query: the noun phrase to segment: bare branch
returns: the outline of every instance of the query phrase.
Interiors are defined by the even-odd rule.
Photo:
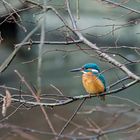
[[[73,97],[61,95],[56,94],[54,95],[45,95],[48,96],[57,97],[61,97],[64,99],[60,100],[62,99],[55,101],[57,102],[52,103],[44,102],[38,101],[40,102],[32,101],[28,100],[26,98],[26,100],[23,98],[30,95],[22,95],[22,99],[19,100],[18,95],[14,96],[15,95],[12,95],[12,99],[11,100],[13,101],[31,105],[39,106],[43,106],[50,107],[60,106],[74,102],[78,100],[81,100],[89,98],[94,98],[98,96],[94,95],[89,96],[88,94],[84,95],[74,96]],[[101,93],[100,96],[104,96],[105,94],[105,96],[114,94],[126,89],[136,84],[137,83],[139,82],[136,80],[134,81],[133,81],[116,89],[114,89],[104,93]],[[37,98],[33,96],[32,97],[31,95],[32,99],[33,100],[33,98]],[[3,95],[0,95],[1,96],[3,97]],[[116,82],[115,85],[117,84]],[[41,96],[40,99],[41,101]],[[122,80],[124,80],[123,78]]]
[[[99,56],[99,57],[103,58],[113,65],[118,67],[119,68],[131,78],[135,80],[140,81],[140,77],[131,72],[127,67],[124,67],[126,66],[122,64],[108,55],[100,50],[100,48],[99,48],[94,44],[91,42],[80,33],[82,32],[79,32],[74,18],[72,15],[70,8],[70,5],[69,0],[66,0],[67,4],[67,9],[72,23],[74,30],[75,34],[77,34],[77,35],[80,39],[85,44],[91,48],[95,50],[95,51]]]
[[[110,0],[102,0],[100,1],[104,1],[110,4],[123,8],[135,13],[140,14],[140,11],[133,9],[129,7],[123,5],[116,2],[114,2]]]
[[[80,40],[75,40],[71,41],[44,41],[44,44],[55,45],[67,45],[80,43],[83,41]],[[40,44],[42,42],[38,41],[34,41],[32,40],[27,42],[16,44],[15,47],[23,46],[30,45]]]
[[[47,114],[43,106],[40,104],[40,100],[38,96],[37,96],[29,85],[25,80],[23,76],[22,78],[22,76],[16,69],[15,72],[21,80],[26,86],[32,94],[35,99],[36,99],[37,103],[38,103],[41,105],[39,105],[41,109],[41,110],[43,113],[47,122],[48,122],[49,126],[54,134],[56,133],[56,132]]]
[[[2,64],[1,63],[0,69],[0,73],[4,71],[9,65],[12,61],[16,55],[18,51],[19,51],[22,46],[20,44],[19,46],[14,49],[14,50]],[[40,24],[38,24],[28,35],[24,38],[21,44],[27,41],[34,33],[35,32],[37,31],[40,26]]]
[[[63,133],[66,128],[76,115],[77,113],[80,109],[84,103],[86,99],[85,97],[80,103],[72,115],[66,123],[61,130],[58,135],[59,136]]]

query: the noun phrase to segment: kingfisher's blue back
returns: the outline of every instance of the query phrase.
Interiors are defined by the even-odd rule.
[[[106,83],[104,75],[100,73],[94,73],[93,74],[97,76],[95,77],[98,77],[102,82],[104,86],[106,92]]]

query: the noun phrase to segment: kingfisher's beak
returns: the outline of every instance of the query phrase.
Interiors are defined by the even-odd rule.
[[[70,72],[78,72],[82,70],[82,68],[78,68],[70,70]]]

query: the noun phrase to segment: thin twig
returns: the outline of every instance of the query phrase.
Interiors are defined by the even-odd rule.
[[[22,46],[22,45],[17,46],[19,47],[15,47],[14,51],[10,54],[6,60],[0,65],[0,73],[4,71],[10,64],[16,55],[18,51],[19,51]],[[25,37],[21,43],[21,44],[25,42],[37,31],[40,26],[40,24],[38,24],[29,34]]]
[[[110,0],[101,0],[104,1],[110,4],[123,8],[135,13],[140,14],[140,11],[134,9],[123,5],[116,2],[114,2]]]
[[[63,133],[66,128],[73,119],[82,106],[86,99],[85,97],[80,103],[72,115],[66,123],[61,130],[58,135],[59,136]]]
[[[42,18],[43,18],[41,22],[41,30],[40,43],[38,47],[38,58],[37,73],[37,81],[38,91],[38,95],[42,94],[41,93],[41,88],[42,82],[41,78],[42,72],[41,70],[42,66],[42,53],[45,37],[45,23],[46,17],[45,19],[46,15],[45,16],[46,12],[44,11],[46,11],[45,6],[43,10],[44,13]]]
[[[26,86],[32,94],[36,100],[38,104],[39,102],[40,104],[40,99],[39,98],[34,92],[30,86],[25,80],[23,76],[16,70],[14,70],[15,72],[21,80]],[[48,122],[49,126],[54,134],[56,134],[56,133],[55,129],[54,129],[52,124],[43,106],[41,104],[39,105],[44,115],[47,122]],[[21,101],[21,100],[20,99],[20,101]]]

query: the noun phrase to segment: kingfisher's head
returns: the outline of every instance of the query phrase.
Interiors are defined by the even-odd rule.
[[[99,73],[100,73],[100,69],[98,65],[94,63],[88,63],[84,65],[80,68],[78,68],[70,70],[70,72],[76,72],[80,71],[84,73],[88,72]]]

